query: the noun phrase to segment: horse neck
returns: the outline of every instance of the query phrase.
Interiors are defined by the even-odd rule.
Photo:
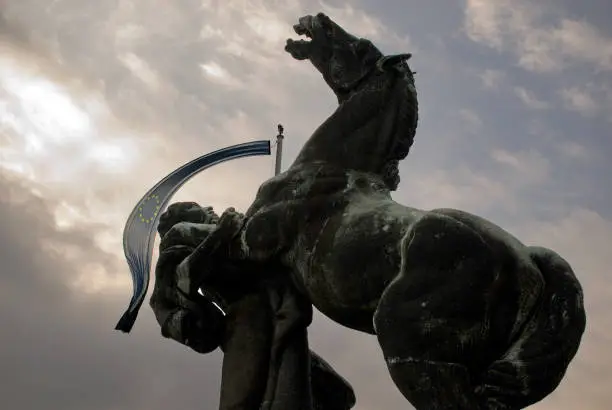
[[[407,154],[414,133],[416,106],[416,100],[407,87],[406,79],[390,73],[373,79],[376,83],[368,84],[341,104],[329,118],[318,128],[307,142],[295,161],[294,166],[315,162],[327,162],[346,169],[382,174],[388,171],[389,163],[403,159]]]

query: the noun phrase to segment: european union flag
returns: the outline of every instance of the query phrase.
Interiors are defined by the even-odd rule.
[[[231,146],[202,156],[186,164],[172,172],[147,192],[131,213],[124,228],[123,243],[125,256],[130,269],[133,281],[133,294],[127,309],[117,324],[115,329],[128,333],[132,328],[147,292],[150,278],[150,271],[156,228],[161,214],[176,191],[194,175],[210,167],[222,162],[241,157],[260,155],[270,155],[270,143],[267,139],[253,142]]]
[[[155,194],[144,197],[138,207],[139,215],[141,222],[148,224],[152,223],[155,219],[159,212],[161,206],[160,203],[159,195]]]

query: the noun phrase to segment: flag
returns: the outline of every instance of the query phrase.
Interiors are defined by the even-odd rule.
[[[180,167],[167,176],[150,189],[134,208],[127,220],[124,230],[123,239],[124,252],[131,273],[133,284],[133,293],[128,307],[116,325],[115,329],[128,333],[132,328],[147,292],[150,278],[150,269],[156,230],[160,215],[168,204],[175,192],[194,175],[210,167],[225,161],[247,156],[270,155],[270,143],[267,139],[230,146],[199,157]]]

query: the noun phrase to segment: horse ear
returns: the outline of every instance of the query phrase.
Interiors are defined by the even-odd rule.
[[[370,52],[374,47],[372,42],[366,39],[360,38],[357,42],[353,43],[357,54],[362,55]]]
[[[355,55],[362,61],[364,67],[370,67],[374,64],[381,58],[382,54],[373,44],[372,42],[366,39],[359,39],[357,42],[353,43]]]
[[[377,67],[380,71],[384,71],[390,67],[392,67],[401,62],[410,59],[413,55],[409,53],[403,53],[405,54],[400,54],[385,56],[380,59],[377,63]]]

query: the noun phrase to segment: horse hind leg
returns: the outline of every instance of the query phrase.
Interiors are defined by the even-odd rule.
[[[541,273],[544,280],[544,285],[537,309],[506,353],[492,363],[482,376],[478,394],[491,403],[503,402],[517,409],[528,407],[544,398],[556,389],[562,380],[571,361],[577,353],[586,325],[586,320],[582,288],[570,265],[562,257],[552,250],[540,247],[528,247],[526,251]]]
[[[427,215],[414,225],[401,242],[402,262],[400,272],[384,292],[374,317],[374,327],[392,379],[401,392],[415,408],[426,410],[452,409],[457,410],[476,410],[484,408],[474,393],[473,364],[483,359],[483,336],[487,331],[487,290],[496,279],[495,261],[491,250],[475,232],[453,219],[439,215]]]

